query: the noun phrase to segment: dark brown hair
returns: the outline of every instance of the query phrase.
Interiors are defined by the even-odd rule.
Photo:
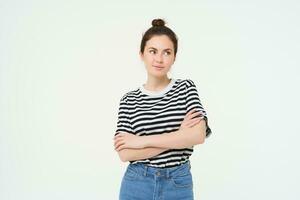
[[[178,39],[175,33],[169,28],[165,26],[165,22],[163,19],[159,19],[159,18],[157,19],[153,19],[152,22],[152,27],[147,30],[143,35],[141,42],[140,48],[140,52],[143,53],[147,41],[151,39],[153,36],[160,35],[167,35],[172,42],[174,47],[174,55],[176,56],[178,45]]]

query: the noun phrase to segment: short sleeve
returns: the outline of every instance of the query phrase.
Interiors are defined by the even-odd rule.
[[[205,119],[207,129],[206,130],[206,138],[212,134],[211,130],[208,124],[208,120],[207,113],[204,108],[200,100],[197,88],[193,81],[189,79],[186,79],[186,101],[187,113],[194,109],[199,110],[197,111],[202,111],[204,116],[204,121]]]
[[[115,133],[115,135],[117,135],[119,131],[120,132],[134,133],[131,122],[129,114],[129,107],[126,100],[126,95],[125,95],[120,99],[119,104],[118,114],[117,123],[117,127]]]

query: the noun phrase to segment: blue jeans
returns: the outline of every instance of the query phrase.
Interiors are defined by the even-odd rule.
[[[186,161],[183,165],[167,168],[162,168],[150,167],[146,165],[141,163],[131,164],[128,165],[125,173],[122,179],[121,187],[120,189],[119,200],[194,200],[193,187],[193,182],[192,178],[190,161]]]

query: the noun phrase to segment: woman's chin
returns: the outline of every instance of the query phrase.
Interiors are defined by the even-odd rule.
[[[163,77],[167,75],[167,72],[163,71],[153,71],[155,72],[150,72],[151,77],[152,76],[159,77]]]

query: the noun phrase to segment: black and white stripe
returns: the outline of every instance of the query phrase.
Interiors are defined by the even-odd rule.
[[[206,138],[211,134],[211,130],[208,124],[207,114],[202,105],[194,82],[190,79],[172,79],[169,85],[161,92],[152,94],[150,91],[145,90],[142,86],[137,89],[127,93],[121,98],[119,106],[117,129],[115,135],[119,132],[126,132],[142,136],[145,135],[152,135],[172,132],[179,129],[182,121],[187,113],[194,108],[203,111],[207,127],[206,132]],[[192,154],[193,150],[193,145],[192,147],[181,149],[170,149],[158,155],[148,159],[130,161],[130,163],[137,163],[139,162],[147,164],[149,166],[165,168],[166,167],[171,167],[179,165],[187,161]]]

